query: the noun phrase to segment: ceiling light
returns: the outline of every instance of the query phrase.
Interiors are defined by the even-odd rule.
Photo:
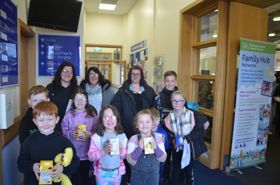
[[[277,34],[273,33],[269,33],[268,35],[269,37],[273,37]]]
[[[99,9],[106,10],[115,10],[116,6],[116,4],[108,4],[102,3],[99,5]]]
[[[213,38],[217,38],[217,34],[213,34]]]
[[[277,16],[273,18],[273,21],[280,21],[280,16]]]

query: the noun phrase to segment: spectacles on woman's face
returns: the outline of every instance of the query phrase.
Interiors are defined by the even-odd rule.
[[[76,98],[73,100],[80,102],[86,102],[88,100],[85,98]]]
[[[131,76],[138,77],[142,76],[141,75],[141,73],[131,73]]]
[[[109,116],[108,115],[104,116],[104,119],[107,121],[111,119],[115,120],[116,118],[117,117],[113,115]]]
[[[73,74],[73,71],[71,70],[63,69],[62,72],[64,74]]]
[[[89,77],[93,77],[97,78],[99,75],[97,73],[91,72],[90,74],[89,72]]]
[[[184,100],[172,100],[170,101],[174,104],[180,103],[184,103],[186,101]]]

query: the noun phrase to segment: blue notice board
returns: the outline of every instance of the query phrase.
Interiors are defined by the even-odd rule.
[[[18,84],[18,53],[17,49],[18,45],[17,32],[17,7],[9,0],[0,0],[0,88],[6,86],[8,86]]]
[[[38,62],[39,72],[39,76],[53,76],[55,73],[59,65],[65,61],[68,61],[74,64],[76,75],[79,76],[80,72],[80,37],[78,36],[69,36],[47,35],[39,35],[38,38],[38,52],[39,58]]]

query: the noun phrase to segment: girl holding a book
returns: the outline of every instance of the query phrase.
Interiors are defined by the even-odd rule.
[[[120,123],[120,117],[118,111],[113,105],[109,105],[102,108],[100,112],[99,117],[98,123],[96,129],[96,133],[92,136],[91,141],[90,147],[88,153],[89,160],[94,162],[94,174],[96,177],[96,185],[107,185],[112,184],[116,185],[121,183],[121,177],[125,172],[125,166],[123,160],[126,154],[127,140],[126,136],[123,131],[122,127]]]
[[[145,109],[138,112],[135,118],[135,124],[138,130],[139,130],[139,134],[136,134],[131,137],[128,143],[127,161],[132,165],[132,170],[131,177],[130,181],[131,185],[144,185],[159,184],[159,174],[160,162],[164,162],[166,158],[166,153],[164,147],[164,140],[160,134],[153,132],[156,128],[155,121],[154,123],[152,115],[151,110]]]
[[[90,143],[90,139],[93,133],[94,128],[97,122],[97,116],[94,112],[93,107],[88,103],[88,99],[86,91],[79,87],[74,90],[73,96],[73,102],[72,107],[65,115],[61,123],[61,127],[62,129],[63,135],[71,141],[75,147],[78,156],[80,160],[80,166],[78,170],[71,177],[73,185],[81,185],[89,183],[89,172],[91,163],[88,159],[87,153],[89,148]]]

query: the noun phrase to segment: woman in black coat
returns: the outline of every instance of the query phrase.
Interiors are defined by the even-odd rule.
[[[61,132],[61,128],[60,123],[63,118],[68,105],[70,100],[72,96],[73,91],[78,87],[74,65],[70,62],[69,61],[65,61],[59,66],[51,83],[47,85],[46,89],[47,88],[49,92],[49,97],[51,102],[55,103],[58,108],[58,114],[60,118],[59,122],[56,126],[56,130]]]
[[[129,69],[128,78],[122,85],[117,92],[113,99],[112,104],[114,106],[117,108],[120,114],[122,126],[123,126],[125,134],[129,138],[136,133],[136,131],[133,126],[134,118],[137,112],[143,109],[147,109],[155,107],[155,97],[156,95],[152,87],[150,87],[144,79],[144,75],[143,70],[140,66],[134,66]]]

